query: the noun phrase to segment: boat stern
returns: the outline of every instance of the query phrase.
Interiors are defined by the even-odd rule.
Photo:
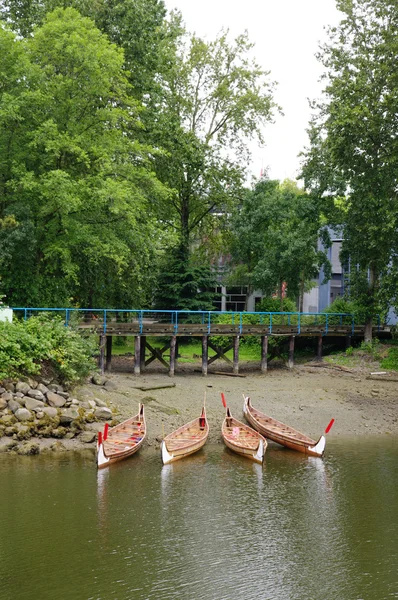
[[[312,447],[308,447],[308,451],[311,455],[321,457],[323,456],[326,444],[326,439],[324,435],[322,435],[319,439],[316,445]]]
[[[261,464],[263,463],[264,459],[265,449],[263,440],[262,439],[259,441],[259,445],[256,454],[253,455],[253,459],[257,462]]]
[[[173,461],[174,456],[168,452],[168,451],[165,443],[163,439],[161,447],[161,452],[162,460],[164,465],[168,464]]]
[[[103,445],[102,441],[101,443],[98,444],[97,459],[97,466],[99,469],[105,467],[106,467],[109,462],[109,458],[105,456]]]

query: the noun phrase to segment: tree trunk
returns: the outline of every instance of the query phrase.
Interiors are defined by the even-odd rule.
[[[373,325],[373,317],[372,313],[374,309],[375,300],[374,296],[377,277],[376,271],[374,266],[369,266],[369,287],[368,291],[371,301],[371,313],[366,319],[365,324],[364,339],[365,343],[371,343],[373,335],[372,329]]]

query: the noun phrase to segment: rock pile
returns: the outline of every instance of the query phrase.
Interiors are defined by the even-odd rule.
[[[76,437],[80,442],[90,443],[96,440],[96,432],[92,430],[87,431],[88,425],[97,421],[111,421],[114,417],[113,413],[103,400],[97,399],[81,401],[73,397],[58,384],[52,383],[48,386],[30,379],[26,381],[0,383],[0,438],[7,435],[10,439],[10,448],[14,448],[18,442],[29,440],[33,437],[38,438],[60,438],[71,439]],[[33,449],[31,453],[36,453]]]

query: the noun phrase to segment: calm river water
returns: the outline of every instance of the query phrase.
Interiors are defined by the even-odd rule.
[[[92,454],[27,457],[0,455],[0,600],[89,600],[93,599],[144,600],[378,600],[398,598],[398,439],[388,437],[376,439],[330,440],[324,460],[311,458],[270,445],[263,468],[232,454],[221,445],[209,446],[192,458],[162,467],[159,453],[147,449],[125,461],[97,473]]]

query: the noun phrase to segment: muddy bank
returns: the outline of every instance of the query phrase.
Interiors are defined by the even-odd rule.
[[[254,404],[262,410],[280,420],[288,423],[315,438],[321,434],[332,417],[336,419],[335,424],[329,435],[330,440],[335,436],[368,435],[398,435],[398,382],[386,381],[374,381],[366,379],[368,372],[359,369],[352,373],[324,368],[298,367],[291,371],[284,368],[273,368],[265,376],[247,366],[240,371],[245,377],[209,374],[206,378],[191,365],[181,365],[182,369],[171,379],[166,372],[152,372],[136,377],[132,373],[114,372],[108,376],[114,385],[111,391],[88,384],[78,390],[79,397],[85,396],[88,400],[93,394],[110,402],[110,407],[117,407],[119,419],[127,418],[136,412],[139,402],[144,403],[147,423],[149,445],[157,446],[164,435],[186,422],[198,416],[205,397],[210,429],[209,442],[220,442],[220,429],[224,414],[219,393],[224,392],[233,415],[242,420],[243,394],[250,395]],[[172,386],[160,389],[161,385]]]
[[[198,415],[205,399],[210,428],[209,443],[220,443],[220,429],[224,414],[220,394],[224,392],[233,416],[243,420],[242,412],[243,394],[250,395],[254,405],[274,417],[289,424],[314,438],[319,437],[332,417],[336,422],[328,436],[330,445],[334,437],[345,436],[385,435],[398,435],[398,382],[388,381],[375,381],[367,379],[369,372],[362,369],[346,372],[327,368],[297,367],[291,371],[283,367],[273,368],[264,376],[250,364],[245,364],[241,371],[244,377],[210,374],[204,378],[194,365],[183,365],[172,379],[166,372],[155,369],[137,377],[123,369],[123,360],[119,370],[108,374],[106,386],[88,383],[73,390],[73,395],[82,402],[99,400],[109,406],[119,422],[135,413],[140,402],[144,403],[148,435],[145,447],[159,448],[162,437]],[[57,441],[32,437],[31,442],[38,444],[41,451],[53,449],[58,451],[86,449],[90,448],[95,452],[96,442],[83,443],[76,439]],[[102,423],[89,424],[90,430],[98,431],[104,427]]]

